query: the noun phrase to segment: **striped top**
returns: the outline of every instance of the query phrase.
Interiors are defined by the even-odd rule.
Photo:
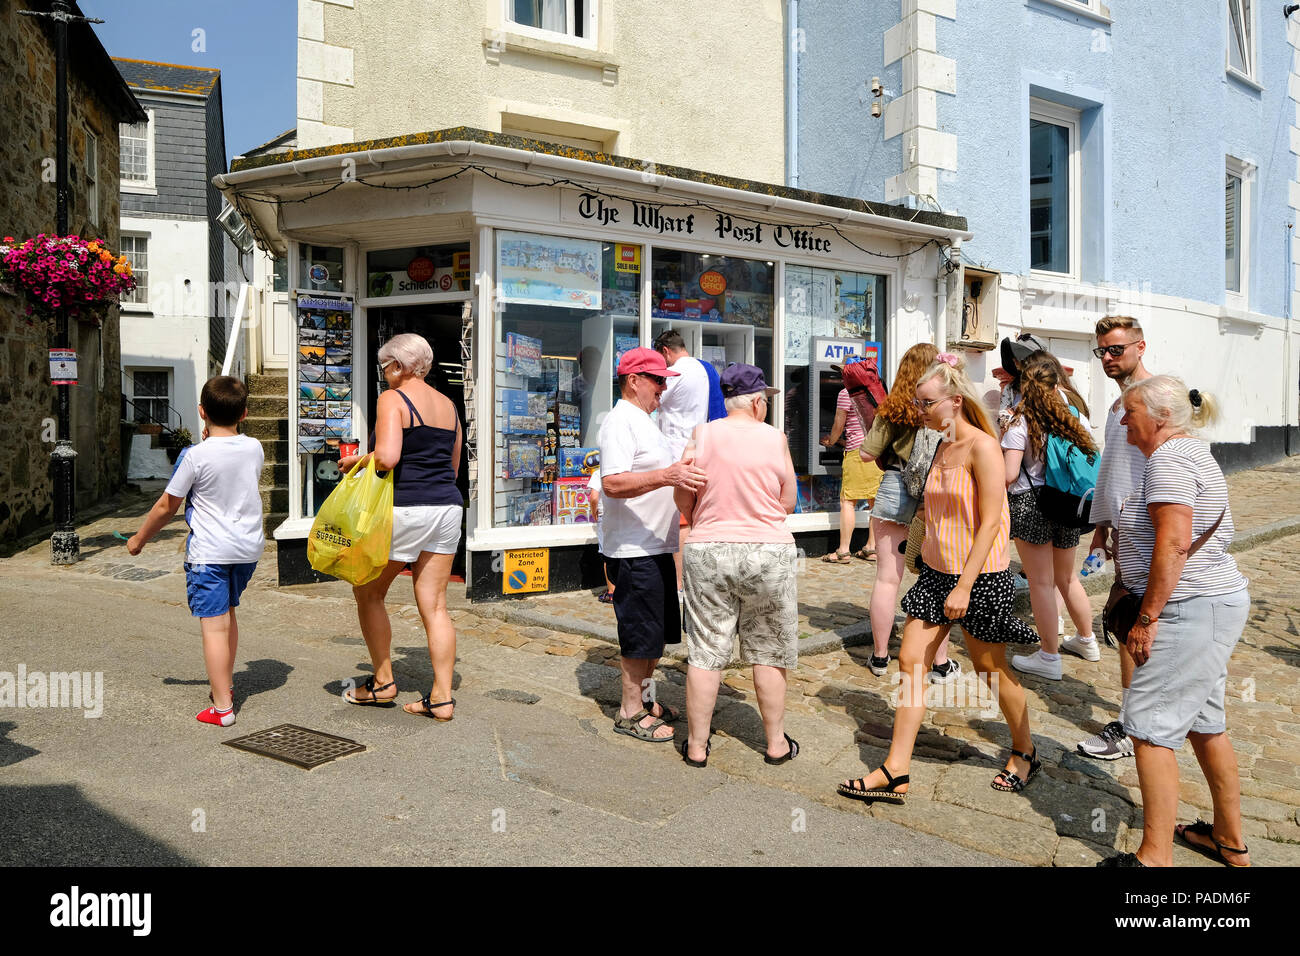
[[[1188,560],[1168,601],[1172,602],[1191,597],[1233,593],[1248,585],[1228,551],[1235,532],[1225,480],[1206,443],[1193,437],[1171,438],[1158,447],[1148,459],[1142,484],[1122,505],[1116,520],[1124,544],[1119,553],[1124,585],[1137,593],[1146,592],[1155,541],[1155,530],[1147,506],[1152,503],[1175,503],[1193,508],[1192,542],[1209,529],[1222,513],[1223,519],[1213,536]]]
[[[970,552],[980,523],[977,485],[966,461],[969,456],[969,447],[959,460],[952,460],[952,446],[945,442],[940,448],[940,454],[930,471],[925,488],[924,500],[926,533],[922,548],[922,559],[928,567],[946,574],[961,575]],[[1006,492],[1001,495],[1001,511],[998,534],[979,574],[1008,570],[1010,555],[1010,514]]]
[[[856,449],[862,444],[864,437],[861,421],[847,389],[841,389],[837,397],[836,409],[846,411],[846,418],[844,430],[845,450],[851,450]]]

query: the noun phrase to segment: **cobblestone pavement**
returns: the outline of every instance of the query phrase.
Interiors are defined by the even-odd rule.
[[[866,667],[867,648],[848,647],[804,655],[790,675],[787,727],[803,747],[799,759],[775,769],[762,763],[763,738],[750,675],[740,668],[727,669],[715,717],[712,757],[697,780],[781,788],[800,804],[887,821],[1015,864],[1085,866],[1116,850],[1134,850],[1141,838],[1141,803],[1134,761],[1096,762],[1075,754],[1073,745],[1115,717],[1119,696],[1117,653],[1105,647],[1098,664],[1066,656],[1062,682],[1026,677],[1035,742],[1045,760],[1044,772],[1020,795],[997,793],[988,784],[1005,759],[1009,736],[1000,715],[976,694],[974,683],[958,684],[929,711],[918,740],[909,805],[872,807],[836,796],[835,784],[880,763],[891,732],[894,664],[886,678],[875,678]],[[1300,605],[1293,582],[1300,580],[1300,535],[1292,533],[1236,555],[1254,598],[1250,622],[1229,666],[1228,727],[1241,767],[1245,831],[1256,865],[1300,865]],[[610,718],[618,701],[617,647],[579,626],[564,629],[524,625],[496,617],[499,606],[468,605],[462,592],[453,599],[461,696],[476,682],[533,674],[537,691],[564,684],[563,711],[582,732],[635,753],[650,775],[675,773],[681,758],[667,748],[651,748],[612,734]],[[150,502],[143,497],[82,529],[83,561],[59,572],[65,585],[114,589],[110,593],[184,607],[179,567],[185,527],[174,521],[138,560],[130,558],[113,532],[132,533]],[[268,555],[250,587],[249,606],[266,609],[265,634],[302,632],[305,621],[328,621],[304,647],[350,644],[364,657],[347,586],[340,582],[277,590],[273,557]],[[871,578],[869,565],[829,566],[812,560],[801,577],[802,615],[810,626],[857,627],[865,616]],[[1239,533],[1277,523],[1300,512],[1300,472],[1291,464],[1231,476]],[[423,634],[407,578],[399,580],[389,600],[403,668],[423,667]],[[1209,815],[1209,794],[1189,746],[1177,757],[1182,773],[1180,818]],[[667,658],[656,674],[661,699],[680,709],[684,702],[684,665]],[[27,577],[48,566],[48,545],[39,545],[4,562]],[[612,626],[612,612],[585,592],[545,601],[590,610],[592,618]],[[1208,865],[1206,858],[1176,846],[1176,865]],[[600,781],[565,778],[575,798]],[[964,649],[955,643],[952,654],[970,671]],[[420,686],[402,671],[403,686]]]

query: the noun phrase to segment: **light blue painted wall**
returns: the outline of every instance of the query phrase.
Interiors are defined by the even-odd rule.
[[[1224,157],[1230,153],[1257,163],[1253,209],[1250,305],[1253,311],[1282,315],[1286,283],[1284,224],[1289,221],[1288,184],[1296,168],[1288,137],[1295,106],[1286,96],[1291,53],[1279,7],[1264,4],[1256,14],[1261,93],[1225,76],[1226,23],[1223,0],[1110,0],[1114,23],[1109,27],[1032,0],[961,0],[956,21],[937,19],[939,53],[957,60],[957,96],[938,95],[939,128],[958,136],[958,171],[940,174],[939,198],[944,209],[967,217],[975,238],[963,248],[968,261],[1019,275],[1028,271],[1027,111],[1030,91],[1093,111],[1084,113],[1085,215],[1083,279],[1146,287],[1152,292],[1220,304],[1224,297]],[[799,6],[807,43],[800,67],[800,186],[880,200],[885,179],[901,171],[901,137],[883,142],[883,120],[872,120],[855,93],[864,76],[882,75],[888,88],[899,93],[900,65],[882,71],[883,31],[898,21],[899,5],[891,0],[810,3]]]

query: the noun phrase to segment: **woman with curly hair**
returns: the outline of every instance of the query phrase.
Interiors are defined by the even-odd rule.
[[[1062,679],[1061,649],[1095,662],[1101,657],[1092,629],[1092,612],[1085,592],[1075,572],[1075,558],[1081,532],[1048,519],[1037,506],[1037,489],[1044,484],[1045,449],[1049,436],[1060,437],[1091,457],[1100,453],[1088,429],[1087,408],[1054,355],[1040,351],[1025,361],[1021,369],[1021,399],[1002,440],[1012,523],[1010,531],[1028,581],[1034,618],[1042,639],[1042,647],[1033,654],[1012,657],[1013,668],[1052,680]],[[1074,637],[1061,640],[1057,626],[1056,590],[1064,596],[1065,607],[1077,631]]]
[[[1032,741],[1026,695],[1006,661],[1006,644],[1036,644],[1039,636],[1012,613],[1013,586],[1009,542],[1010,520],[1000,450],[993,425],[957,356],[941,352],[919,380],[914,394],[924,425],[945,434],[925,484],[926,528],[920,577],[901,602],[907,615],[898,662],[903,681],[889,751],[881,766],[860,779],[843,781],[837,792],[853,799],[904,803],[912,754],[926,708],[922,678],[954,623],[961,624],[974,668],[998,702],[1012,737],[1011,757],[990,784],[994,790],[1020,793],[1042,767]]]
[[[899,547],[906,544],[909,525],[921,504],[908,494],[902,479],[902,469],[911,456],[917,435],[923,426],[921,413],[914,405],[916,383],[939,353],[931,343],[919,343],[909,348],[900,362],[892,389],[878,410],[872,426],[859,448],[859,455],[866,462],[874,461],[883,472],[871,517],[877,550],[877,574],[870,601],[873,651],[869,666],[874,675],[883,676],[887,671],[889,659],[888,649],[904,567],[904,555]],[[932,680],[945,681],[953,679],[960,669],[959,663],[948,659],[946,639],[937,650]]]

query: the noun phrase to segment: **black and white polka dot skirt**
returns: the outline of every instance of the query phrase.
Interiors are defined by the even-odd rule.
[[[959,575],[940,573],[921,562],[920,577],[903,598],[901,606],[906,614],[937,625],[959,624],[970,636],[988,643],[1019,644],[1038,644],[1040,640],[1033,628],[1013,614],[1014,578],[1010,569],[978,575],[973,584],[966,616],[958,621],[951,621],[944,613],[944,603],[959,580]]]

